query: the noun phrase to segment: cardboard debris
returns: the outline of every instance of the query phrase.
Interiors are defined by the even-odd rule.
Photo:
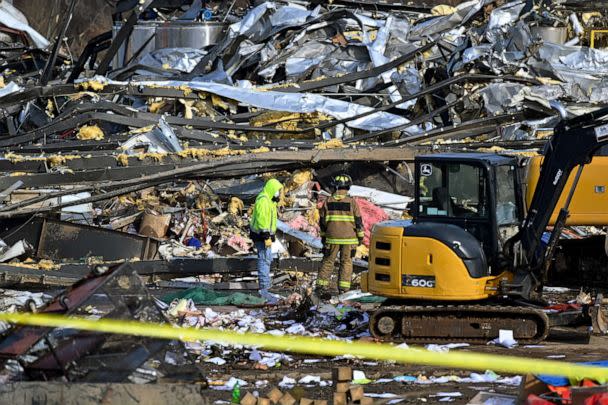
[[[172,216],[168,214],[162,215],[151,213],[146,212],[143,216],[141,222],[139,233],[142,235],[148,236],[156,238],[164,238],[169,228]]]

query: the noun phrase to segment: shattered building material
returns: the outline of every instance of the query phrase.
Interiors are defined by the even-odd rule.
[[[67,259],[78,260],[85,258],[99,258],[106,261],[111,261],[125,259],[152,260],[158,257],[158,241],[137,235],[96,227],[45,218],[41,220],[34,220],[19,229],[9,231],[10,237],[5,238],[11,245],[15,241],[26,240],[32,248],[35,258],[58,261]]]
[[[46,292],[55,298],[46,308],[97,316],[114,315],[91,294],[84,309],[72,302],[64,309],[57,291],[106,290],[112,298],[120,316],[148,314],[157,321],[182,325],[321,336],[355,341],[372,339],[367,330],[370,313],[385,299],[353,291],[314,308],[307,298],[324,249],[319,230],[319,209],[331,191],[328,179],[337,173],[347,173],[355,180],[349,194],[361,202],[366,237],[356,253],[354,285],[365,284],[358,273],[375,264],[373,231],[385,219],[410,224],[420,206],[414,162],[416,156],[441,152],[478,152],[523,157],[541,154],[562,119],[577,117],[606,105],[607,17],[602,2],[562,1],[439,1],[343,0],[325,2],[158,0],[105,2],[95,9],[107,11],[85,35],[70,37],[82,24],[81,5],[73,0],[52,2],[56,16],[40,25],[33,5],[17,0],[27,17],[6,1],[0,2],[0,154],[0,286]],[[188,381],[201,382],[203,400],[225,401],[237,386],[240,399],[254,403],[324,403],[336,387],[324,391],[334,365],[377,371],[390,382],[351,387],[349,379],[337,401],[465,402],[477,395],[464,376],[438,377],[424,369],[365,364],[357,359],[302,358],[204,342],[187,342],[186,351],[198,359]],[[114,351],[113,337],[27,327],[44,340],[24,350],[25,374],[16,372],[8,361],[0,382],[66,376],[72,381],[132,381],[160,383],[166,374],[159,367],[181,367],[181,348],[163,356],[159,345],[135,337],[121,341],[123,352]],[[270,175],[287,184],[280,201],[277,239],[274,245],[273,290],[282,297],[277,308],[260,305],[236,309],[196,304],[188,293],[257,289],[254,249],[248,231],[252,201]],[[590,254],[604,246],[606,229],[592,226],[567,226],[558,234],[561,240],[547,282],[594,289],[605,286],[606,257]],[[608,329],[600,297],[579,303],[550,307],[574,298],[564,294],[542,303],[551,327],[591,318],[595,332]],[[111,388],[118,398],[142,393],[126,384]],[[437,389],[427,396],[411,386],[437,380]],[[491,341],[481,316],[475,344]],[[513,318],[512,331],[529,326],[523,313]],[[185,403],[196,397],[195,391],[178,389]],[[208,389],[200,370],[219,381]],[[517,389],[498,384],[491,386],[512,396]],[[90,272],[107,265],[112,273],[94,276]],[[49,386],[50,392],[73,392],[68,387]],[[292,376],[294,369],[315,375],[301,378]],[[15,392],[35,391],[37,387],[21,385]],[[169,302],[153,301],[152,296],[176,298]],[[595,191],[601,196],[603,180],[598,177]],[[389,258],[411,265],[412,257]],[[498,381],[489,373],[480,380]],[[311,387],[324,395],[308,395]],[[252,378],[244,368],[255,368]],[[326,366],[324,377],[315,374]]]
[[[166,346],[166,341],[150,339],[127,339],[121,344],[114,339],[108,340],[108,335],[84,333],[60,333],[47,328],[25,327],[18,327],[6,330],[0,344],[0,356],[5,359],[11,359],[27,357],[22,363],[26,373],[36,378],[50,379],[56,376],[65,376],[71,381],[96,382],[122,382],[151,356],[153,356]],[[163,323],[164,318],[133,269],[127,264],[111,267],[97,266],[96,271],[78,282],[49,303],[35,310],[43,313],[47,312],[71,314],[87,314],[90,310],[90,303],[95,295],[96,306],[99,310],[95,315],[99,317],[107,316],[113,319],[139,319]],[[26,356],[35,347],[35,355]],[[37,344],[44,341],[42,348]]]

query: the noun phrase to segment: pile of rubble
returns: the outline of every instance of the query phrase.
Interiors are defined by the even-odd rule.
[[[387,219],[407,219],[414,188],[411,161],[417,153],[475,150],[536,155],[561,117],[573,117],[603,106],[608,90],[607,14],[595,2],[474,0],[462,2],[392,2],[365,0],[275,2],[117,1],[116,5],[113,29],[92,39],[77,58],[70,54],[63,38],[74,14],[75,1],[70,2],[51,42],[34,30],[19,11],[5,1],[0,2],[0,150],[0,280],[5,287],[46,291],[15,303],[8,291],[0,304],[12,310],[41,310],[100,317],[134,318],[191,326],[348,339],[367,339],[367,314],[360,304],[328,304],[309,314],[306,294],[320,263],[319,208],[329,193],[329,179],[338,172],[348,172],[357,184],[349,192],[360,201],[366,234],[355,264],[364,269],[372,225]],[[169,344],[151,339],[127,340],[118,351],[116,342],[101,336],[22,327],[12,332],[14,340],[0,342],[0,356],[9,360],[1,377],[5,383],[19,378],[52,379],[61,376],[80,382],[159,381],[187,364],[199,380],[199,364],[244,363],[263,371],[294,360],[289,355],[204,343]],[[266,308],[253,291],[257,290],[254,251],[248,230],[252,201],[270,176],[286,184],[280,203],[279,235],[272,248],[276,256],[273,286],[284,298],[281,312]],[[366,403],[361,390],[348,387],[333,403],[345,403],[346,397]],[[250,306],[255,310],[215,311],[219,305]],[[564,231],[571,236],[598,230],[578,228]],[[120,360],[113,364],[91,361],[100,356]],[[119,282],[120,276],[129,278],[128,287]],[[221,386],[233,390],[237,380]],[[94,299],[93,288],[106,299]],[[273,401],[291,405],[290,398]],[[69,351],[75,341],[81,350]]]
[[[591,47],[602,44],[603,15],[582,2],[539,2],[478,0],[454,5],[385,5],[379,10],[370,2],[322,4],[267,2],[254,6],[239,3],[228,9],[189,1],[178,6],[147,1],[133,6],[127,1],[118,1],[113,34],[94,37],[78,59],[72,60],[63,52],[62,39],[49,44],[6,4],[4,19],[8,47],[2,50],[4,88],[0,92],[3,159],[0,163],[2,198],[0,217],[4,219],[5,262],[24,256],[25,250],[35,250],[34,261],[78,261],[85,257],[103,260],[201,258],[249,254],[253,248],[246,231],[248,205],[270,172],[291,182],[283,202],[281,231],[298,243],[278,243],[274,251],[293,257],[310,257],[319,251],[316,205],[323,199],[331,172],[347,169],[359,184],[392,193],[379,196],[379,190],[363,189],[357,191],[368,200],[375,195],[381,210],[369,214],[372,221],[403,215],[412,192],[412,173],[407,164],[415,154],[440,150],[486,150],[536,154],[560,117],[579,114],[600,106],[605,85],[601,65],[605,51]],[[144,250],[106,254],[100,243],[70,252],[47,252],[44,243],[50,220],[59,235],[78,222],[80,232],[105,232],[147,245]],[[206,30],[205,42],[179,34],[198,27]],[[73,3],[58,27],[59,34],[69,27]],[[173,34],[180,47],[167,47],[167,35]],[[30,238],[20,238],[27,229]]]

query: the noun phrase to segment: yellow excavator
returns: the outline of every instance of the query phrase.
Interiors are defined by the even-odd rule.
[[[459,341],[482,344],[498,336],[501,329],[513,330],[515,339],[523,343],[537,342],[545,339],[553,323],[540,305],[544,283],[565,225],[608,225],[608,157],[594,156],[608,141],[608,107],[558,124],[542,155],[531,159],[524,165],[517,157],[486,153],[446,153],[415,157],[415,198],[412,221],[390,221],[377,224],[372,231],[368,272],[362,274],[362,290],[388,299],[370,318],[370,332],[374,337],[385,340],[416,342]],[[605,329],[600,307],[592,306],[594,326]],[[550,224],[552,228],[549,239],[542,240]]]

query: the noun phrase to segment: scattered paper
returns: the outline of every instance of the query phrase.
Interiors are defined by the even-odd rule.
[[[408,383],[417,381],[417,377],[411,376],[398,376],[393,378],[393,380],[397,382],[408,382]]]

